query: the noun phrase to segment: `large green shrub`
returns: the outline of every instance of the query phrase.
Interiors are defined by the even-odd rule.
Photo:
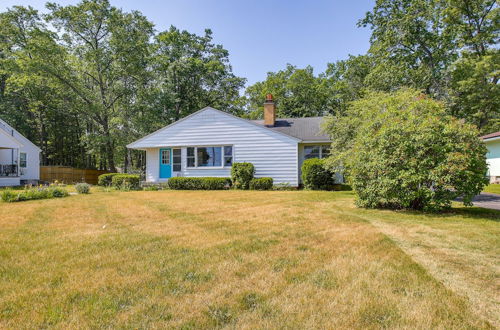
[[[334,152],[328,161],[330,168],[344,168],[357,198],[356,204],[363,207],[400,208],[423,210],[439,210],[451,207],[451,201],[461,196],[465,205],[473,205],[470,200],[484,188],[487,168],[485,159],[486,149],[483,142],[478,139],[479,133],[476,127],[447,115],[443,104],[424,96],[419,91],[403,90],[392,94],[382,93],[371,93],[363,99],[353,102],[344,115],[330,118],[326,127],[332,138]]]
[[[249,185],[251,180],[253,179],[255,170],[253,164],[249,163],[233,163],[231,171],[231,179],[234,187],[238,189],[249,189]]]
[[[12,189],[3,190],[0,194],[0,199],[6,202],[15,202],[33,200],[44,199],[65,197],[69,195],[65,189],[58,187],[34,187],[21,190],[10,190]]]
[[[112,184],[112,179],[115,175],[119,175],[121,173],[107,173],[98,176],[98,185],[101,186],[111,186]]]
[[[231,184],[231,180],[229,178],[211,177],[173,177],[168,180],[168,188],[175,190],[221,190],[229,188]]]
[[[306,189],[317,190],[333,190],[334,184],[334,174],[330,169],[326,168],[323,160],[315,158],[304,160],[301,169],[301,174],[302,182]]]
[[[264,177],[260,178],[255,178],[250,181],[249,185],[249,189],[254,190],[271,190],[273,187],[273,179],[270,177]]]
[[[120,174],[112,176],[112,186],[118,189],[125,190],[136,190],[140,188],[140,177],[139,175],[131,174]]]

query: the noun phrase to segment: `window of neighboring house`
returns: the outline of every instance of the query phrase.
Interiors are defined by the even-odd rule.
[[[321,159],[328,157],[330,153],[330,146],[328,145],[313,145],[311,146],[304,146],[304,159],[318,158]]]
[[[232,146],[208,146],[206,147],[187,147],[187,167],[215,167],[232,166]]]
[[[180,172],[181,170],[181,149],[173,149],[173,171],[176,172]]]
[[[20,153],[20,167],[22,168],[26,168],[27,166],[27,154],[25,153]]]

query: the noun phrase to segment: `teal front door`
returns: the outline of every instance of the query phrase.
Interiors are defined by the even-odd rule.
[[[172,173],[171,168],[171,149],[169,148],[164,148],[166,149],[161,149],[159,150],[160,170],[159,177],[162,178],[170,178]]]

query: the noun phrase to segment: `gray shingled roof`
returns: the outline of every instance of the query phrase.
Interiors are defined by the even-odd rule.
[[[311,141],[322,141],[329,142],[330,140],[329,136],[321,131],[321,123],[324,117],[307,117],[305,118],[282,118],[276,119],[275,126],[271,127],[265,126],[269,128],[302,140],[305,142]],[[264,125],[264,120],[252,120],[252,122],[260,125]]]

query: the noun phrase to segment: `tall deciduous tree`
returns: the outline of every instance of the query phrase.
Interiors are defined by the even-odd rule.
[[[110,5],[107,0],[85,0],[77,5],[64,7],[53,3],[48,3],[47,8],[51,11],[47,18],[61,33],[60,44],[69,52],[64,61],[55,63],[46,71],[73,92],[82,100],[85,113],[98,125],[101,134],[92,139],[93,143],[100,142],[105,149],[107,166],[110,170],[115,171],[115,154],[116,142],[113,132],[118,129],[115,120],[126,96],[130,94],[133,85],[140,81],[147,64],[149,41],[153,32],[153,25],[142,15],[138,12],[126,13]]]

